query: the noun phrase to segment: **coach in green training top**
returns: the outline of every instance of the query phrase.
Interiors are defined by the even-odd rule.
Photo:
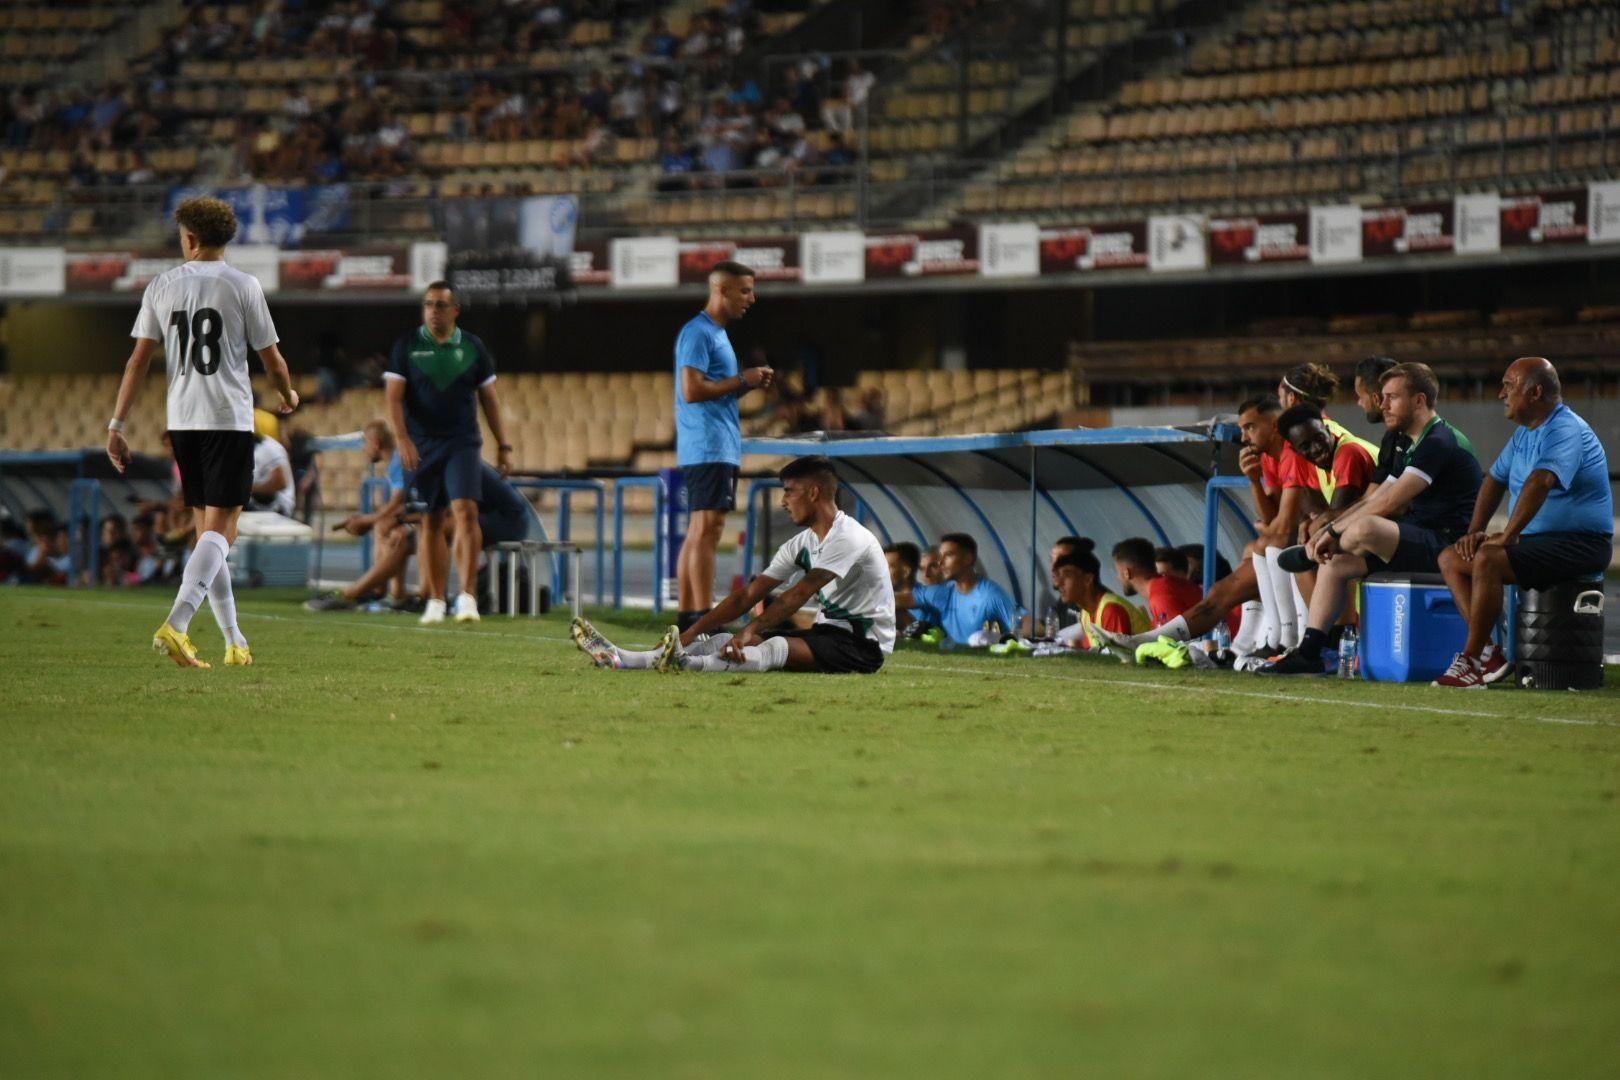
[[[444,517],[447,504],[454,523],[455,560],[461,587],[453,613],[457,623],[478,621],[477,599],[472,595],[482,543],[477,504],[481,488],[481,435],[476,411],[479,403],[499,444],[497,462],[502,475],[509,473],[511,448],[507,441],[494,385],[496,378],[492,356],[479,338],[456,327],[459,309],[452,286],[442,280],[429,285],[423,299],[423,325],[397,342],[384,375],[387,405],[408,487],[414,487],[427,509],[427,528],[422,532],[419,559],[427,605],[420,622],[437,624],[445,619],[450,554],[445,541]]]
[[[770,385],[774,373],[768,366],[739,370],[737,358],[725,328],[745,314],[754,303],[754,270],[738,262],[722,261],[713,268],[708,276],[709,296],[705,309],[683,326],[675,345],[676,386],[675,393],[677,463],[683,471],[689,518],[687,534],[678,558],[679,625],[683,631],[704,615],[712,605],[716,552],[728,512],[735,508],[737,480],[741,461],[738,399],[752,389]]]

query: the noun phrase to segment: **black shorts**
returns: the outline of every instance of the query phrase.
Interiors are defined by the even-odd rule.
[[[180,472],[183,494],[187,507],[213,506],[238,509],[247,505],[251,496],[255,439],[254,432],[229,430],[176,430],[169,433],[174,456]]]
[[[1394,572],[1417,573],[1438,573],[1440,554],[1457,539],[1445,532],[1406,522],[1401,520],[1398,524],[1400,537],[1396,550],[1387,562],[1375,554],[1369,553],[1364,556],[1370,573]]]
[[[717,511],[730,512],[736,508],[736,493],[739,471],[737,466],[726,463],[705,463],[683,467],[683,481],[688,511]]]
[[[1560,531],[1521,536],[1517,543],[1505,549],[1516,583],[1524,588],[1543,589],[1559,583],[1602,574],[1608,567],[1613,555],[1613,537],[1605,534]]]
[[[452,501],[465,499],[477,501],[481,493],[481,440],[437,440],[425,438],[417,441],[420,458],[417,469],[406,476],[407,485],[415,488],[418,497],[428,511],[444,509]]]
[[[766,637],[798,638],[808,645],[816,662],[818,672],[830,674],[869,674],[880,670],[884,660],[884,654],[875,640],[859,637],[844,629],[825,624],[818,624],[808,629],[773,632]]]

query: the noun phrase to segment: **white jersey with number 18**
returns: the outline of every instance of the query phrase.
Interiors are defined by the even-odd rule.
[[[131,337],[163,342],[168,376],[167,425],[170,430],[253,430],[253,402],[249,366],[249,348],[256,352],[279,341],[259,280],[218,260],[187,262],[158,276],[147,287]]]

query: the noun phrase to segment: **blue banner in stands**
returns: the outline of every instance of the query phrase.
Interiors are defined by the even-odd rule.
[[[205,195],[220,198],[231,205],[240,223],[236,243],[298,246],[306,235],[343,229],[349,224],[349,189],[347,185],[276,186],[258,184],[242,187],[216,188],[178,187],[170,190],[166,214],[171,215],[180,202],[188,198]]]

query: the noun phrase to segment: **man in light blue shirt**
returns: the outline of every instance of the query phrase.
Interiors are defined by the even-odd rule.
[[[708,277],[709,297],[704,309],[684,325],[675,344],[675,403],[677,463],[683,471],[689,522],[676,567],[679,595],[679,626],[682,633],[712,608],[716,550],[724,532],[726,516],[734,508],[741,453],[738,399],[752,389],[770,385],[774,374],[769,366],[740,369],[725,327],[743,317],[755,301],[753,269],[736,262],[723,260],[712,269]]]
[[[968,534],[952,533],[940,538],[939,558],[946,581],[937,585],[921,585],[896,593],[896,606],[915,608],[918,619],[939,625],[951,641],[960,645],[988,645],[996,642],[974,638],[989,623],[998,624],[1004,634],[1015,634],[1026,611],[1002,588],[977,572],[977,542]]]
[[[1518,358],[1506,371],[1499,394],[1507,417],[1520,425],[1484,479],[1467,533],[1441,555],[1440,567],[1459,609],[1468,618],[1469,634],[1464,648],[1436,686],[1480,689],[1508,674],[1510,667],[1501,648],[1487,643],[1502,609],[1504,584],[1538,589],[1604,572],[1612,560],[1614,517],[1606,454],[1593,429],[1564,403],[1555,366],[1542,357]],[[1509,519],[1503,532],[1488,535],[1486,528],[1506,492],[1509,498]]]

